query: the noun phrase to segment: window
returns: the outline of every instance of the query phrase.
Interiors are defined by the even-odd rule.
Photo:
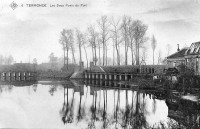
[[[151,73],[151,68],[149,68],[149,73]]]

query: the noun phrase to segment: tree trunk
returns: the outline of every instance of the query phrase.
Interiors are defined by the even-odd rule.
[[[69,104],[68,101],[68,84],[67,86],[67,108]]]
[[[114,49],[115,46],[113,41],[113,67],[115,63],[115,47]]]
[[[101,64],[101,60],[100,55],[101,53],[100,52],[101,48],[100,50],[100,43],[99,45],[99,67]]]
[[[131,42],[131,51],[132,61],[132,65],[134,65],[134,57],[133,50],[134,52],[133,45],[133,40],[131,40],[130,44]]]
[[[133,48],[131,48],[132,60],[132,65],[134,65],[134,59]]]
[[[126,48],[126,65],[128,65],[128,45]]]
[[[139,65],[139,44],[137,40],[136,41],[136,65]]]
[[[65,46],[64,48],[64,68],[65,66]]]
[[[106,48],[106,67],[108,65],[107,62],[107,46],[105,46]]]
[[[76,62],[74,54],[74,49],[72,47],[72,50],[73,60],[76,65]]]
[[[105,45],[103,41],[103,66],[105,66]]]
[[[67,68],[68,70],[69,58],[69,49],[67,47]]]
[[[93,49],[94,49],[92,45],[92,61],[93,63],[94,61],[94,50]]]
[[[121,61],[120,58],[121,60],[120,56],[120,52],[119,45],[116,46],[118,46],[116,50],[117,50],[118,61],[118,65],[120,65]]]
[[[96,48],[96,44],[94,48],[95,56],[95,61],[94,59],[95,63],[95,67],[97,62],[97,57]]]
[[[153,51],[153,66],[154,64],[154,49]]]
[[[79,42],[79,48],[80,58],[80,62],[82,62],[82,55],[81,46]]]
[[[126,49],[127,45],[126,40],[125,38],[125,65],[127,65],[127,53]]]
[[[84,45],[84,50],[86,55],[87,65],[87,69],[88,67],[88,61],[87,52],[85,47]]]

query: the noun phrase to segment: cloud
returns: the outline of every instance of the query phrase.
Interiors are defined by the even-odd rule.
[[[56,55],[60,53],[62,54],[62,51],[58,41],[60,31],[64,28],[73,28],[77,27],[85,31],[88,24],[94,24],[99,17],[104,14],[108,15],[121,16],[126,15],[130,16],[134,19],[139,19],[149,25],[149,32],[153,33],[158,36],[158,41],[163,43],[174,42],[187,42],[195,40],[198,40],[198,36],[200,31],[199,26],[200,28],[200,3],[196,3],[195,0],[125,0],[127,1],[119,0],[55,0],[15,0],[18,4],[23,3],[43,3],[54,4],[61,3],[66,4],[80,3],[87,4],[87,8],[20,8],[20,7],[13,11],[8,5],[14,0],[8,0],[2,4],[3,9],[0,14],[0,34],[1,36],[0,41],[1,49],[1,53],[14,53],[16,58],[20,59],[27,55],[31,55],[40,58],[40,60],[47,58],[50,52],[55,52]]]
[[[176,51],[176,44],[180,44],[180,47],[183,47],[186,43],[189,47],[192,42],[200,41],[199,34],[200,36],[200,26],[195,23],[190,19],[177,19],[177,20],[159,21],[155,22],[154,25],[155,26],[154,29],[153,33],[154,33],[159,43],[161,43],[159,47],[164,50],[166,45],[162,45],[165,44],[170,44],[172,47],[172,51]]]
[[[193,1],[187,1],[189,0],[183,1],[171,1],[167,0],[169,1],[161,2],[157,5],[161,5],[161,6],[156,8],[156,7],[152,9],[146,11],[141,14],[152,15],[156,15],[157,17],[161,17],[163,18],[165,16],[167,18],[179,19],[188,18],[199,16],[200,10],[200,4]],[[161,16],[162,14],[163,16],[163,17]]]

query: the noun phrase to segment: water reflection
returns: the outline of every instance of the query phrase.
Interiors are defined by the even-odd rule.
[[[76,123],[83,121],[81,120],[86,120],[88,125],[87,124],[87,128],[99,128],[97,127],[106,128],[111,128],[109,127],[118,128],[146,128],[148,124],[145,115],[149,114],[146,108],[147,104],[147,94],[137,91],[133,91],[126,89],[127,90],[115,89],[111,89],[89,86],[84,86],[78,85],[80,86],[75,86],[72,91],[73,92],[72,96],[72,100],[69,102],[68,97],[69,99],[69,90],[70,88],[68,86],[64,87],[64,100],[63,107],[61,111],[62,116],[62,120],[64,124],[70,123],[74,122],[73,118],[77,118]],[[74,94],[75,92],[79,92],[79,103],[77,106],[77,111],[75,111],[74,102]],[[92,103],[90,103],[87,108],[86,105],[87,101]],[[82,88],[86,88],[86,90],[85,95],[83,91],[83,90],[85,90]],[[75,117],[72,115],[76,114],[76,116]],[[156,110],[155,106],[153,110]],[[89,94],[88,90],[90,90]],[[84,102],[81,101],[84,100]]]
[[[191,101],[182,99],[179,93],[172,92],[150,91],[143,91],[135,89],[131,90],[126,85],[119,88],[114,87],[116,82],[91,82],[86,85],[81,81],[49,81],[27,82],[24,81],[23,84],[18,82],[16,84],[8,82],[7,83],[3,82],[0,87],[0,126],[4,127],[35,128],[46,128],[50,127],[63,128],[67,127],[86,128],[90,129],[93,128],[147,128],[156,128],[160,127],[165,128],[199,128],[200,109],[199,104],[195,101]],[[8,116],[10,114],[19,121],[11,121]],[[95,86],[101,83],[106,85],[101,87]],[[106,84],[114,86],[112,87],[107,87]],[[49,123],[48,125],[44,123]],[[40,121],[36,120],[40,119]]]

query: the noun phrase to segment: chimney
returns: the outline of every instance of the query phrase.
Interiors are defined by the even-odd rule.
[[[177,51],[180,51],[179,47],[179,43],[178,45],[177,43],[178,47]]]

